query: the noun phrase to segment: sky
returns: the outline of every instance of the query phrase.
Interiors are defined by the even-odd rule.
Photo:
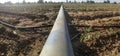
[[[22,2],[23,0],[0,0],[0,3],[4,3],[4,2],[11,1],[12,3],[16,3],[16,2]],[[66,0],[44,0],[44,1],[65,2]],[[25,0],[26,2],[37,2],[38,0]],[[92,0],[97,2],[103,2],[104,0]],[[116,2],[120,2],[120,0],[110,0],[112,2],[116,1]],[[75,0],[81,2],[81,1],[86,1],[86,0]],[[74,0],[71,0],[71,1],[74,1]],[[69,0],[70,1],[70,0]]]

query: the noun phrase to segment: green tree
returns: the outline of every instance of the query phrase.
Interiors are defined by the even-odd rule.
[[[117,4],[117,2],[113,2],[113,4]]]
[[[6,2],[3,4],[11,5],[13,3],[10,1]]]
[[[87,0],[86,4],[87,3],[95,3],[95,1],[89,0]]]
[[[110,3],[110,0],[106,0],[108,1],[104,1],[104,3]]]
[[[43,3],[43,0],[39,0],[38,3]]]

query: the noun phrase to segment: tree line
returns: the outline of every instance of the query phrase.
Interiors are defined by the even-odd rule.
[[[81,3],[97,3],[95,1],[91,0],[87,0],[86,2],[82,1]],[[111,3],[110,0],[105,0],[101,3]],[[117,4],[117,2],[114,2],[112,3]]]
[[[84,1],[80,2],[75,1],[77,0],[72,1],[74,2],[66,0],[66,3],[97,3],[95,1],[91,0]],[[38,0],[37,4],[38,3],[56,3],[52,1],[50,1],[49,2],[42,0]],[[33,2],[27,2],[24,0],[22,1],[24,2],[18,4],[29,4]],[[109,0],[105,0],[101,3],[111,3],[111,1]],[[3,4],[14,4],[10,1],[6,2]],[[117,4],[117,2],[112,2],[115,4]],[[1,2],[0,4],[2,4]],[[61,2],[60,1],[60,3],[61,3]],[[63,3],[63,2],[62,1],[62,3]]]

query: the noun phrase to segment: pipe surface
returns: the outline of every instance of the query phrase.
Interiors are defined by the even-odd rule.
[[[71,43],[69,34],[67,24],[65,15],[63,6],[61,6],[61,7],[58,14],[57,18],[51,31],[49,37],[48,35],[48,39],[46,41],[45,45],[44,45],[40,55],[38,56],[74,56],[73,51],[73,49]]]

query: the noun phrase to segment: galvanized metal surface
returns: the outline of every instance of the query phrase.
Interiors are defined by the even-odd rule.
[[[40,55],[38,56],[74,56],[72,47],[69,35],[67,25],[64,11],[63,7],[62,5],[59,11],[59,13],[53,27],[51,32],[42,50]]]

